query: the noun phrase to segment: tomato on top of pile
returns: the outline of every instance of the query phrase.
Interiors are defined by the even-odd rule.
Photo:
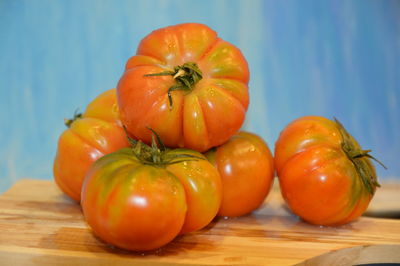
[[[151,143],[151,133],[146,127],[154,128],[167,147],[183,147],[203,152],[211,148],[224,143],[239,130],[243,123],[249,102],[248,86],[249,78],[249,70],[246,60],[238,48],[218,37],[216,32],[202,24],[186,23],[155,30],[143,39],[138,46],[136,54],[127,61],[125,71],[117,85],[118,100],[120,108],[122,121],[133,138],[139,139],[147,143]]]

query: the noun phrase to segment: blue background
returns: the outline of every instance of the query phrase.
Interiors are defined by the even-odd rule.
[[[194,1],[103,1],[52,0],[42,1],[0,0],[0,193],[22,177],[52,179],[52,165],[58,137],[64,129],[63,119],[71,116],[78,106],[83,111],[88,102],[101,92],[116,86],[127,59],[135,52],[138,42],[154,29],[183,22],[198,22],[206,24],[218,32],[221,37],[239,47],[247,58],[251,70],[250,92],[251,102],[244,128],[260,135],[267,141],[272,149],[280,131],[292,120],[303,115],[321,115],[330,118],[337,117],[358,140],[364,148],[368,148],[390,168],[386,171],[377,166],[380,179],[400,179],[400,1],[224,1],[220,0]]]

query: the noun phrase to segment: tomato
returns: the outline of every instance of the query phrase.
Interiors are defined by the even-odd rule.
[[[177,235],[198,230],[206,226],[216,215],[220,206],[222,194],[220,177],[217,170],[208,162],[202,154],[191,150],[181,149],[172,150],[149,148],[143,150],[138,142],[134,148],[126,148],[105,156],[96,161],[86,177],[83,185],[81,204],[85,218],[87,222],[99,238],[120,248],[136,251],[143,251],[156,249],[172,241]]]
[[[278,175],[282,194],[290,209],[304,220],[310,223],[320,225],[339,225],[347,223],[356,219],[365,211],[378,185],[375,169],[370,160],[371,156],[367,150],[362,150],[359,144],[344,128],[337,120],[333,121],[322,117],[312,116],[306,116],[298,119],[289,124],[281,133],[275,145],[275,165]]]
[[[221,176],[223,191],[222,201],[220,209],[218,213],[219,216],[228,216],[232,217],[245,215],[258,208],[264,201],[270,190],[274,176],[274,168],[272,156],[268,146],[261,137],[249,132],[240,132],[229,139],[230,140],[222,145],[207,152],[206,155],[209,160],[218,170]]]
[[[119,111],[116,98],[116,90],[112,89],[103,93],[88,105],[86,110],[82,115],[78,115],[72,120],[67,120],[65,124],[69,127],[59,136],[57,151],[53,166],[54,180],[63,192],[76,201],[80,201],[80,195],[83,180],[88,169],[94,161],[106,154],[128,146],[129,144],[119,118]]]
[[[136,54],[127,61],[125,71],[117,86],[118,100],[121,112],[121,118],[127,129],[134,138],[142,140],[148,144],[151,140],[151,134],[146,127],[152,127],[162,138],[166,146],[173,147],[184,147],[202,152],[225,142],[240,129],[245,117],[249,102],[248,88],[249,74],[248,65],[240,50],[231,44],[219,38],[215,32],[205,25],[192,23],[171,26],[153,31],[140,42]]]

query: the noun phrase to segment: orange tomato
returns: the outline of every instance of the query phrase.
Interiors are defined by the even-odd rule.
[[[362,150],[358,143],[344,128],[339,122],[316,116],[310,116],[297,119],[288,125],[281,133],[275,145],[275,166],[278,174],[282,195],[292,211],[306,221],[313,224],[322,225],[340,225],[357,219],[366,209],[378,185],[374,167],[371,162],[368,150]]]
[[[84,181],[81,204],[86,221],[91,227],[96,235],[103,240],[121,248],[137,251],[142,251],[156,249],[172,241],[177,235],[198,230],[208,225],[217,213],[221,202],[221,181],[217,170],[206,159],[203,155],[195,151],[183,149],[167,150],[154,149],[150,150],[142,149],[137,145],[132,148],[125,148],[105,156],[94,163]]]
[[[231,44],[219,38],[215,32],[205,25],[193,23],[186,23],[155,30],[147,36],[140,42],[136,55],[128,60],[125,71],[117,86],[118,100],[121,112],[121,118],[127,129],[134,138],[150,143],[151,135],[147,127],[153,128],[161,137],[167,147],[184,147],[202,152],[225,142],[240,129],[245,117],[249,102],[248,88],[249,74],[248,65],[240,50]]]
[[[55,181],[61,190],[71,198],[77,201],[80,201],[82,183],[88,169],[97,159],[107,154],[129,145],[126,135],[121,125],[116,98],[116,90],[112,89],[103,93],[88,105],[86,111],[81,115],[76,116],[73,120],[67,120],[65,124],[69,127],[59,136],[57,151],[54,162],[53,169],[54,177]]]
[[[207,152],[206,155],[209,160],[218,170],[221,176],[222,182],[223,194],[221,206],[218,215],[231,217],[244,215],[249,213],[258,208],[264,201],[270,190],[274,176],[274,171],[273,158],[267,144],[257,135],[247,132],[240,132],[229,139],[229,141],[218,147]]]

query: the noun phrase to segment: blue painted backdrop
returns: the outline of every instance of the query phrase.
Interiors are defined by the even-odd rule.
[[[224,1],[220,0],[194,1],[117,1],[5,0],[0,0],[0,191],[3,191],[20,178],[26,177],[52,179],[52,163],[59,134],[64,130],[63,119],[71,116],[78,106],[83,110],[88,102],[101,92],[115,86],[122,72],[126,60],[133,54],[140,39],[156,28],[184,22],[200,22],[208,25],[218,32],[220,36],[240,48],[248,60],[251,72],[250,92],[251,102],[244,128],[255,132],[264,137],[272,149],[280,130],[292,120],[300,116],[312,114],[338,118],[365,148],[370,148],[390,169],[386,171],[377,167],[381,179],[400,178],[400,6],[399,1]]]

